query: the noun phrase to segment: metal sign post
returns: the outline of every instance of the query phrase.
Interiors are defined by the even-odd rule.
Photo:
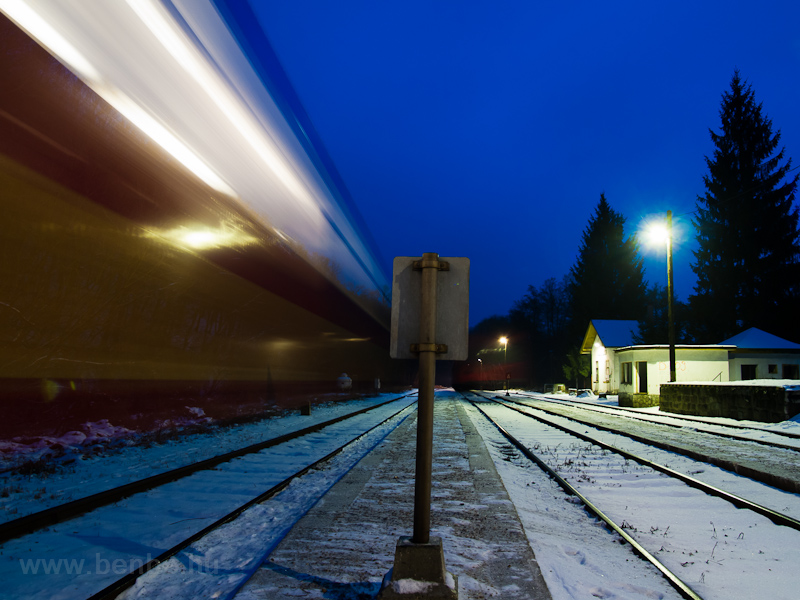
[[[468,312],[469,258],[440,258],[437,253],[425,253],[421,258],[399,257],[394,259],[392,302],[391,344],[390,355],[394,358],[419,358],[419,382],[414,519],[412,537],[401,537],[397,545],[393,571],[379,597],[383,600],[400,597],[410,599],[417,596],[400,595],[391,583],[405,578],[432,583],[424,598],[458,598],[455,589],[447,585],[448,577],[445,569],[441,538],[430,536],[430,529],[435,361],[439,359],[466,360],[468,351]]]
[[[438,255],[434,253],[426,253],[414,268],[419,268],[422,272],[421,295],[421,308],[419,324],[419,343],[417,347],[419,358],[419,381],[415,493],[413,543],[424,544],[429,543],[433,428],[433,414],[435,379],[435,365],[437,348],[436,339],[436,320],[437,274],[440,269],[450,267],[447,263],[438,261]]]

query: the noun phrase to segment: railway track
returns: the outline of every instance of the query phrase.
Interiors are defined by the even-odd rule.
[[[800,521],[675,471],[648,459],[614,447],[585,433],[572,431],[528,414],[523,410],[496,400],[473,396],[469,401],[497,430],[514,450],[546,471],[564,490],[584,503],[588,511],[604,521],[608,527],[630,543],[635,552],[653,564],[684,598],[714,597],[713,589],[704,582],[705,576],[716,577],[718,564],[734,560],[735,554],[730,546],[743,545],[758,525],[759,539],[774,537],[777,545],[783,545],[791,555],[800,551]],[[705,518],[717,538],[716,522],[721,532],[738,528],[736,539],[726,539],[730,534],[722,533],[703,562],[697,558],[697,551],[683,549],[681,538],[686,527],[699,527]],[[665,519],[649,504],[657,494],[672,494],[676,500],[673,519]],[[713,505],[713,513],[708,516],[697,511],[697,502]],[[792,568],[775,569],[781,573],[769,576],[793,577]],[[641,524],[652,519],[662,524],[646,530]],[[691,486],[696,492],[682,491],[680,486]],[[690,587],[685,574],[695,578]],[[744,585],[753,585],[753,573]],[[699,500],[704,495],[712,495],[715,499]],[[747,594],[738,597],[757,597]]]
[[[402,397],[266,442],[232,453],[160,476],[158,483],[152,477],[136,484],[142,488],[132,493],[129,486],[103,494],[95,508],[80,507],[81,515],[59,520],[31,534],[9,539],[3,544],[0,571],[11,569],[30,571],[31,577],[13,579],[20,589],[4,589],[14,597],[52,597],[56,590],[64,597],[114,598],[142,576],[242,515],[248,509],[266,501],[287,488],[289,484],[319,469],[347,448],[360,444],[368,437],[377,443],[405,417],[416,399]],[[29,523],[6,526],[18,530],[30,527]],[[44,515],[45,522],[53,519],[53,514]]]
[[[729,423],[723,424],[709,421],[700,417],[672,414],[663,414],[655,415],[641,412],[640,410],[623,407],[592,405],[588,403],[567,399],[559,399],[519,392],[515,392],[514,396],[529,399],[537,403],[546,403],[552,405],[566,405],[586,411],[602,414],[612,414],[635,420],[663,425],[668,427],[679,428],[689,427],[710,435],[755,442],[774,447],[800,451],[800,434],[772,429],[763,428],[750,425],[740,425]],[[785,440],[798,440],[794,444],[753,437],[755,434]],[[738,431],[752,434],[748,436],[735,435]],[[514,401],[513,396],[505,400]]]
[[[794,494],[800,493],[800,465],[797,448],[791,447],[786,448],[760,443],[756,440],[740,439],[736,436],[717,435],[705,437],[705,431],[693,430],[689,433],[685,428],[666,427],[661,424],[618,418],[606,415],[598,415],[586,410],[577,411],[569,407],[554,407],[522,403],[528,409],[572,421],[590,427],[624,435],[634,440],[698,460]],[[507,397],[496,397],[505,401]]]
[[[628,448],[640,454],[647,452],[651,459],[665,463],[677,463],[684,474],[705,480],[710,485],[735,486],[739,495],[750,497],[755,501],[765,495],[773,499],[775,508],[792,505],[794,518],[800,518],[800,504],[795,506],[800,485],[796,453],[792,451],[776,451],[756,445],[745,446],[756,454],[750,457],[743,455],[746,451],[738,440],[730,440],[731,447],[703,448],[705,440],[693,441],[699,432],[681,432],[681,444],[662,441],[649,432],[631,433],[630,429],[597,424],[586,420],[545,411],[526,405],[508,405],[515,411],[581,437],[587,426],[596,430],[589,442],[601,437],[617,448]],[[770,470],[777,462],[791,477],[778,475]],[[757,463],[761,461],[760,468],[751,468],[742,462]],[[494,401],[507,402],[505,397],[496,397]],[[690,449],[686,446],[700,448],[700,450]],[[682,459],[675,455],[680,455],[687,458]]]
[[[70,519],[85,513],[119,501],[134,494],[143,492],[188,476],[200,471],[212,469],[236,458],[261,451],[314,432],[320,431],[326,427],[408,397],[405,395],[400,397],[282,435],[209,458],[93,494],[12,520],[0,524],[0,545],[9,540]]]

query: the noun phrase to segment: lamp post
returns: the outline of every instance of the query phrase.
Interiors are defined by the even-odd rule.
[[[676,382],[675,334],[674,328],[673,305],[673,296],[674,292],[673,283],[673,259],[672,210],[667,210],[667,268],[668,290],[668,333],[669,349],[670,371],[670,382]]]
[[[499,342],[504,344],[504,366],[505,378],[506,396],[509,396],[509,382],[507,370],[507,355],[508,337],[504,336],[499,338]]]
[[[483,380],[483,366],[482,359],[478,358],[477,360],[478,360],[480,367],[480,372],[481,390],[483,390],[483,385],[484,387]]]
[[[669,350],[670,372],[670,382],[676,382],[675,336],[673,306],[674,291],[673,284],[673,244],[672,211],[668,209],[667,213],[666,226],[655,226],[651,228],[650,235],[657,242],[665,241],[666,245],[667,263],[667,284],[668,306],[668,334]]]

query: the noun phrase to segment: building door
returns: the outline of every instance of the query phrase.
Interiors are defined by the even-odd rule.
[[[637,368],[638,382],[638,386],[637,393],[647,393],[648,390],[647,385],[647,361],[636,362]]]
[[[741,381],[749,380],[753,380],[757,378],[757,364],[741,364]]]

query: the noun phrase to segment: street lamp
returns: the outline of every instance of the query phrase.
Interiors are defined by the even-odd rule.
[[[507,354],[508,338],[504,336],[499,338],[499,342],[504,344],[504,372],[507,371]],[[509,396],[509,383],[508,373],[506,372],[505,377],[506,396]]]
[[[479,358],[477,359],[480,364],[480,376],[481,386],[481,390],[483,390],[483,385],[484,387],[483,380],[483,366],[482,359]]]
[[[667,256],[667,277],[668,283],[667,287],[668,297],[668,333],[669,349],[670,371],[670,382],[676,382],[675,338],[673,308],[673,298],[674,294],[673,283],[673,242],[672,219],[672,211],[668,209],[667,214],[666,226],[660,225],[655,225],[651,227],[649,232],[651,239],[655,242],[662,242],[666,243]]]

